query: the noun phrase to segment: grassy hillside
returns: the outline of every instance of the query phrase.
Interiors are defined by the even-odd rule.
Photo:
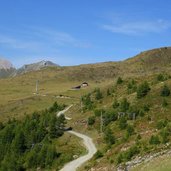
[[[5,121],[14,117],[22,121],[26,114],[31,114],[34,110],[39,111],[46,108],[56,101],[60,104],[74,104],[74,107],[66,114],[73,119],[68,122],[68,126],[72,126],[74,129],[87,134],[93,137],[99,151],[89,163],[85,164],[80,170],[85,170],[92,168],[104,170],[104,169],[113,170],[120,165],[124,166],[126,162],[133,159],[137,156],[144,156],[152,152],[152,154],[164,149],[170,148],[170,144],[171,136],[170,132],[171,128],[171,100],[170,95],[162,97],[161,92],[165,85],[171,90],[171,72],[170,68],[171,54],[171,48],[161,48],[144,52],[133,58],[120,62],[111,62],[76,66],[72,67],[52,67],[16,76],[16,77],[0,80],[0,120]],[[80,85],[84,81],[88,82],[89,86],[80,90],[71,90],[72,87]],[[39,80],[38,94],[35,94],[36,80]],[[101,111],[103,115],[103,126],[101,129]],[[149,88],[145,85],[148,84]]]
[[[167,87],[171,87],[171,80],[169,79],[162,81],[158,81],[158,75],[147,77],[143,77],[140,79],[134,78],[124,79],[121,84],[117,84],[114,82],[106,87],[100,89],[102,93],[102,98],[96,101],[96,94],[93,92],[91,92],[91,98],[93,102],[93,106],[92,109],[83,109],[84,112],[80,114],[80,110],[76,112],[77,106],[74,112],[74,119],[71,124],[75,129],[83,132],[88,134],[93,137],[95,142],[97,146],[104,156],[98,159],[98,161],[96,157],[90,162],[84,166],[85,167],[79,170],[85,170],[88,168],[104,169],[107,168],[110,170],[116,169],[117,165],[123,164],[137,156],[144,156],[149,153],[152,154],[162,150],[170,148],[170,143],[171,137],[170,130],[171,118],[170,114],[171,106],[171,101],[170,96],[165,97],[161,96],[161,91],[166,83]],[[128,86],[131,79],[134,79],[137,87],[141,84],[146,80],[150,86],[150,90],[147,95],[139,99],[137,97],[137,91],[132,90],[132,92],[128,91]],[[104,124],[103,129],[103,133],[101,133],[100,128],[100,117],[97,111],[100,109],[103,109],[103,120]],[[126,98],[129,105],[128,109],[124,109],[123,99]],[[156,136],[160,139],[155,142],[151,142],[152,136]],[[122,118],[124,117],[126,125],[123,127],[121,127],[122,122]],[[104,138],[109,135],[109,136],[114,138],[114,143],[109,139]],[[115,99],[119,103],[119,107],[114,107]],[[125,113],[125,116],[118,117],[119,112]],[[89,124],[90,117],[94,119],[87,127],[86,120]],[[131,117],[132,112],[136,114],[135,120]],[[108,95],[107,96],[107,92],[108,88],[112,94]],[[165,121],[166,125],[161,126]],[[166,100],[167,105],[163,104]],[[110,128],[111,132],[107,132]]]

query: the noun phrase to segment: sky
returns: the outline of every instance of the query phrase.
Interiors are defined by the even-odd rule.
[[[63,66],[83,64],[110,61],[119,61],[133,56],[145,50],[166,46],[171,46],[171,0],[26,0],[0,0],[0,56],[5,58],[11,61],[16,68],[20,67],[25,64],[37,62],[41,60],[49,60]]]

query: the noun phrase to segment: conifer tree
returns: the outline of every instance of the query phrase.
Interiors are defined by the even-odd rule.
[[[165,84],[161,91],[161,96],[166,97],[170,95],[170,90],[168,86],[166,85]]]

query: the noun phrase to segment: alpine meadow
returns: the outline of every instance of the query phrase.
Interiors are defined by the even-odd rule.
[[[170,8],[171,4],[169,0],[158,1],[150,0],[129,1],[123,0],[118,1],[106,0],[82,1],[76,0],[70,1],[48,0],[26,1],[19,0],[13,1],[7,0],[1,2],[0,9],[0,130],[0,171],[171,171],[171,40],[171,12]]]

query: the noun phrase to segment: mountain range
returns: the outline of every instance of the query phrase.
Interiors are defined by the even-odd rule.
[[[60,66],[50,61],[46,61],[44,60],[36,63],[30,64],[25,65],[17,70],[15,74],[15,75],[22,74],[27,72],[40,70],[40,69],[48,67],[58,67]]]
[[[140,75],[144,75],[151,72],[152,73],[160,71],[165,71],[166,67],[169,69],[171,64],[171,47],[161,47],[163,48],[158,48],[142,52],[139,54],[135,56],[119,62],[107,62],[91,64],[85,64],[77,66],[60,67],[60,66],[50,61],[45,61],[45,60],[35,63],[31,64],[27,64],[22,67],[18,69],[14,68],[12,64],[8,61],[4,59],[0,59],[0,78],[8,77],[13,76],[20,75],[27,72],[36,71],[50,67],[56,68],[58,71],[58,75],[62,74],[65,69],[65,76],[66,76],[70,79],[77,79],[82,78],[89,79],[108,78],[112,78],[113,76],[120,75],[135,75],[133,74]]]
[[[0,78],[4,78],[14,76],[25,73],[27,72],[40,70],[40,69],[48,67],[58,67],[60,66],[50,61],[46,61],[44,60],[36,63],[28,64],[25,65],[18,69],[15,68],[11,62],[3,58],[0,58]]]
[[[0,59],[0,78],[8,77],[13,73],[17,70],[13,67],[13,66],[11,62],[5,59],[1,58]]]
[[[53,110],[61,105],[66,106],[73,105],[70,111],[66,113],[66,117],[73,118],[67,121],[67,127],[71,128],[75,131],[88,135],[92,138],[98,150],[94,157],[80,169],[84,171],[88,169],[95,170],[122,170],[136,171],[140,170],[145,171],[159,170],[161,171],[170,170],[171,166],[169,156],[171,149],[171,97],[171,47],[163,47],[142,52],[131,58],[118,62],[107,62],[74,66],[59,66],[49,61],[42,61],[37,63],[26,65],[19,69],[13,68],[11,64],[5,62],[5,68],[2,61],[2,70],[6,71],[13,69],[12,74],[6,79],[0,79],[0,121],[6,122],[5,129],[0,123],[0,135],[9,136],[8,132],[9,128],[13,133],[13,124],[17,125],[15,120],[11,121],[12,118],[18,119],[20,123],[16,130],[21,130],[21,124],[25,127],[34,125],[36,127],[40,121],[44,126],[49,124],[43,121],[52,121],[49,117],[41,119],[44,114],[49,114],[48,110]],[[85,149],[78,148],[79,143],[71,135],[65,134],[59,139],[55,139],[54,143],[63,155],[51,160],[57,164],[51,167],[61,169],[63,165],[72,160],[74,155],[80,156],[85,153]],[[22,154],[24,159],[20,166],[28,168],[25,164],[31,155],[36,159],[37,153],[35,153],[36,146]],[[40,132],[36,133],[28,128],[27,138],[30,143],[30,136],[43,135]],[[2,161],[0,165],[9,166],[10,161],[21,161],[12,156],[6,162]],[[89,85],[76,91],[71,88],[79,85],[84,82]],[[40,152],[44,150],[44,140],[42,140],[42,145]],[[42,161],[44,161],[44,155],[38,153],[38,157],[43,156]],[[35,111],[41,112],[36,118]],[[34,118],[29,124],[28,118]],[[166,168],[160,168],[158,164],[162,163],[161,166]],[[49,107],[54,102],[53,108]],[[34,112],[33,117],[25,117],[28,115],[32,116]],[[29,166],[34,169],[34,165]],[[20,137],[24,137],[22,133]],[[39,164],[35,167],[39,168]],[[16,141],[11,141],[12,144]],[[7,152],[7,157],[10,157]],[[10,122],[12,126],[9,127]]]

